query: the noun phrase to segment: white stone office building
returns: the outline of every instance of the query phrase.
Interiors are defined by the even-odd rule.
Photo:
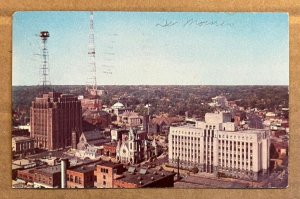
[[[205,122],[196,122],[196,125],[190,125],[174,127],[170,127],[169,138],[169,164],[176,166],[179,157],[179,163],[181,167],[188,168],[198,167],[200,173],[201,172],[212,173],[217,176],[226,176],[245,179],[257,180],[259,173],[266,173],[269,167],[269,151],[270,145],[269,130],[259,129],[237,130],[234,123],[231,120],[231,115],[228,113],[221,112],[223,113],[207,113],[205,116]]]

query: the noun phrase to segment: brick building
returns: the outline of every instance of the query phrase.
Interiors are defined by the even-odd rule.
[[[61,167],[60,165],[56,165],[56,166],[47,167],[39,169],[36,169],[34,175],[34,187],[37,188],[60,188],[61,186]]]
[[[87,109],[89,110],[85,110],[82,115],[83,117],[83,121],[84,121],[89,124],[93,126],[101,129],[105,129],[106,128],[110,125],[111,121],[111,115],[108,113],[104,111],[100,110],[93,110]],[[83,127],[89,129],[89,127],[85,126]]]
[[[115,142],[109,142],[111,143],[107,143],[103,145],[103,153],[105,156],[112,157],[116,157],[116,151],[117,143]]]
[[[67,169],[67,188],[93,188],[94,186],[95,177],[94,176],[95,165],[86,165],[78,167]]]
[[[102,106],[102,102],[101,99],[96,99],[98,98],[93,99],[87,98],[82,98],[84,99],[80,99],[81,104],[83,112],[84,111],[88,109],[91,110],[101,110]]]
[[[21,136],[15,136],[17,137],[12,137],[12,151],[14,156],[24,156],[28,155],[33,154],[35,149],[34,144],[34,139],[29,137]]]
[[[128,171],[123,173],[122,175],[114,180],[114,188],[153,188],[174,187],[174,177],[176,173],[164,171],[162,169],[161,171],[153,169],[139,168],[139,170],[138,170],[134,167],[129,167]]]
[[[50,92],[47,94],[45,94],[41,97],[36,97],[32,104],[30,111],[30,118],[31,134],[30,136],[36,140],[36,146],[43,149],[52,150],[66,147],[71,145],[72,134],[72,130],[76,129],[80,133],[82,129],[82,110],[80,101],[74,95],[68,94],[63,94],[55,92]],[[79,138],[79,134],[77,137]]]
[[[96,167],[95,173],[97,184],[96,183],[97,188],[113,188],[113,182],[115,178],[123,173],[125,169],[124,168],[122,164],[115,163],[111,162],[100,162]]]
[[[26,169],[24,170],[18,170],[17,173],[17,178],[24,181],[25,182],[34,182],[34,177],[35,169]]]
[[[128,136],[128,134],[129,130],[125,129],[112,129],[111,132],[111,141],[117,141],[121,140],[123,136]]]

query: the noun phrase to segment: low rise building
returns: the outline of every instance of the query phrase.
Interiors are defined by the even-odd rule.
[[[209,105],[213,107],[226,108],[228,107],[228,102],[226,97],[222,95],[218,96],[212,98],[212,103],[209,103]]]
[[[111,132],[111,141],[117,141],[122,139],[123,134],[129,135],[128,134],[129,130],[125,129],[112,129]]]
[[[174,187],[174,177],[176,173],[153,169],[141,168],[129,167],[128,171],[124,172],[121,176],[117,177],[114,181],[114,188],[159,188],[170,187]]]
[[[96,177],[96,184],[97,188],[113,188],[114,179],[118,176],[122,174],[125,170],[122,164],[110,162],[102,162],[97,164],[94,174]]]
[[[104,129],[110,125],[111,121],[111,115],[108,113],[104,111],[100,110],[93,110],[87,109],[89,110],[85,110],[82,115],[83,119],[84,122],[89,124],[92,126],[102,129]],[[88,125],[85,125],[85,129],[86,127]]]
[[[114,115],[115,114],[117,116],[118,116],[126,111],[132,111],[132,109],[123,105],[121,102],[118,102],[114,104],[111,108],[111,109]]]
[[[86,132],[82,132],[81,137],[80,135],[79,141],[76,148],[77,148],[75,155],[78,157],[83,158],[96,159],[100,157],[103,153],[103,146],[104,144],[109,142],[111,140],[110,139],[105,137],[103,132],[97,131],[84,131]]]
[[[150,121],[150,125],[152,128],[152,130],[151,131],[156,134],[156,133],[161,134],[167,134],[171,125],[178,124],[179,124],[185,120],[184,118],[178,117],[171,117],[167,114],[163,114],[154,118]]]
[[[22,136],[14,136],[16,137],[12,137],[12,151],[14,156],[24,156],[33,154],[35,151],[35,140],[33,138]]]
[[[79,99],[81,103],[82,109],[83,111],[88,110],[101,110],[102,106],[102,101],[100,99],[96,98],[92,99],[90,98],[86,98],[80,97]]]
[[[80,150],[84,150],[89,146],[100,146],[104,144],[105,143],[109,142],[109,140],[105,138],[104,134],[102,132],[98,131],[84,131],[79,138],[79,143],[77,145],[77,149]]]
[[[103,155],[110,157],[116,157],[116,154],[117,142],[109,142],[111,143],[107,143],[103,145]]]
[[[117,121],[122,123],[128,126],[133,127],[139,126],[142,125],[143,121],[143,117],[138,115],[138,113],[131,111],[127,111],[123,112],[124,113],[118,115],[117,120]]]
[[[59,165],[55,165],[57,166],[53,166],[37,169],[35,170],[34,177],[34,187],[37,188],[60,188],[61,186],[61,166]]]
[[[33,183],[34,181],[34,177],[35,169],[26,169],[24,170],[18,170],[17,173],[17,179],[21,180],[26,183],[29,182]]]
[[[67,169],[67,188],[93,188],[94,186],[95,179],[94,175],[94,171],[96,167],[93,163],[92,165],[85,165],[77,167],[75,167]]]

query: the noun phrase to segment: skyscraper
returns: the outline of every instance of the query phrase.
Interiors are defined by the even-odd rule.
[[[82,129],[82,110],[80,101],[74,95],[68,94],[63,94],[55,92],[50,92],[47,94],[45,94],[41,97],[36,97],[31,106],[30,111],[30,119],[31,131],[30,136],[35,138],[36,143],[36,147],[49,150],[53,150],[66,147],[71,146],[72,140],[72,131],[75,130],[79,134]],[[79,138],[79,135],[75,136]]]

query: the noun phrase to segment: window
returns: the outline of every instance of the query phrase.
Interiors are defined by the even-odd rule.
[[[106,181],[103,181],[103,185],[106,185]]]
[[[107,176],[103,175],[103,179],[106,179],[106,177]]]

